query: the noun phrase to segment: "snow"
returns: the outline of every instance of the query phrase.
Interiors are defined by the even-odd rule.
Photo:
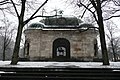
[[[110,62],[110,65],[109,66],[105,66],[101,63],[103,62],[18,62],[18,64],[16,65],[10,65],[10,61],[0,61],[0,67],[16,67],[20,68],[18,67],[27,68],[33,68],[31,67],[36,68],[60,68],[58,67],[65,68],[63,67],[68,68],[66,67],[71,68],[120,68],[120,62]]]

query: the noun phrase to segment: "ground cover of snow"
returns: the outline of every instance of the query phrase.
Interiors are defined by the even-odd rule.
[[[10,65],[10,61],[0,61],[0,67],[24,67],[27,68],[34,67],[38,68],[36,67],[41,68],[46,68],[44,67],[50,68],[59,67],[63,67],[78,68],[120,68],[120,62],[110,62],[110,65],[108,66],[104,66],[102,62],[18,62],[18,64],[16,65]]]

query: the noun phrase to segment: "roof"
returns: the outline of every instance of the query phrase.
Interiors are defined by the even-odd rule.
[[[92,24],[84,23],[79,19],[75,17],[49,17],[45,19],[43,19],[38,23],[33,23],[29,26],[29,30],[30,28],[34,29],[32,28],[37,29],[65,29],[69,30],[69,29],[73,30],[82,28],[83,29],[84,28],[85,29],[90,27],[94,27]]]
[[[83,22],[79,19],[75,17],[49,17],[40,21],[42,22],[46,25],[63,25],[61,26],[70,25],[79,25],[79,23]]]

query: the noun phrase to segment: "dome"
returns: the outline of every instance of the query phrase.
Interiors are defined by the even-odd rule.
[[[42,23],[32,23],[32,25],[31,23],[29,27],[32,28],[43,28],[45,25]]]
[[[83,22],[79,19],[75,17],[49,17],[40,21],[42,22],[46,25],[79,25],[79,23]]]

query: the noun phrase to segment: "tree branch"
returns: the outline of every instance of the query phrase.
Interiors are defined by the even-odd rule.
[[[113,2],[116,6],[120,6],[120,2],[116,1],[117,0],[112,0]]]
[[[84,15],[87,10],[86,7],[81,17],[82,19]],[[89,4],[86,6],[89,7],[91,5]],[[91,8],[92,8],[92,7],[91,6]]]
[[[108,20],[115,17],[120,17],[120,15],[114,15],[116,16],[111,16],[108,18],[104,19],[104,21]]]
[[[80,8],[80,4],[81,5],[86,8],[86,9],[92,13],[96,21],[98,22],[98,21],[94,12],[82,3],[78,4],[77,4]]]
[[[90,0],[91,3],[96,10],[97,10],[97,6],[94,0]]]
[[[0,1],[0,3],[3,3],[9,0],[2,0],[4,1]]]
[[[14,0],[11,0],[11,4],[12,3],[16,13],[19,20],[19,16],[20,17],[16,7],[14,2],[12,1]]]
[[[25,21],[24,20],[24,24],[26,24],[31,20],[35,18],[36,17],[34,17],[37,12],[49,1],[47,0],[36,10],[30,18]]]
[[[7,2],[10,0],[2,0],[4,1],[0,1],[0,5],[3,5],[9,3],[11,2]]]

